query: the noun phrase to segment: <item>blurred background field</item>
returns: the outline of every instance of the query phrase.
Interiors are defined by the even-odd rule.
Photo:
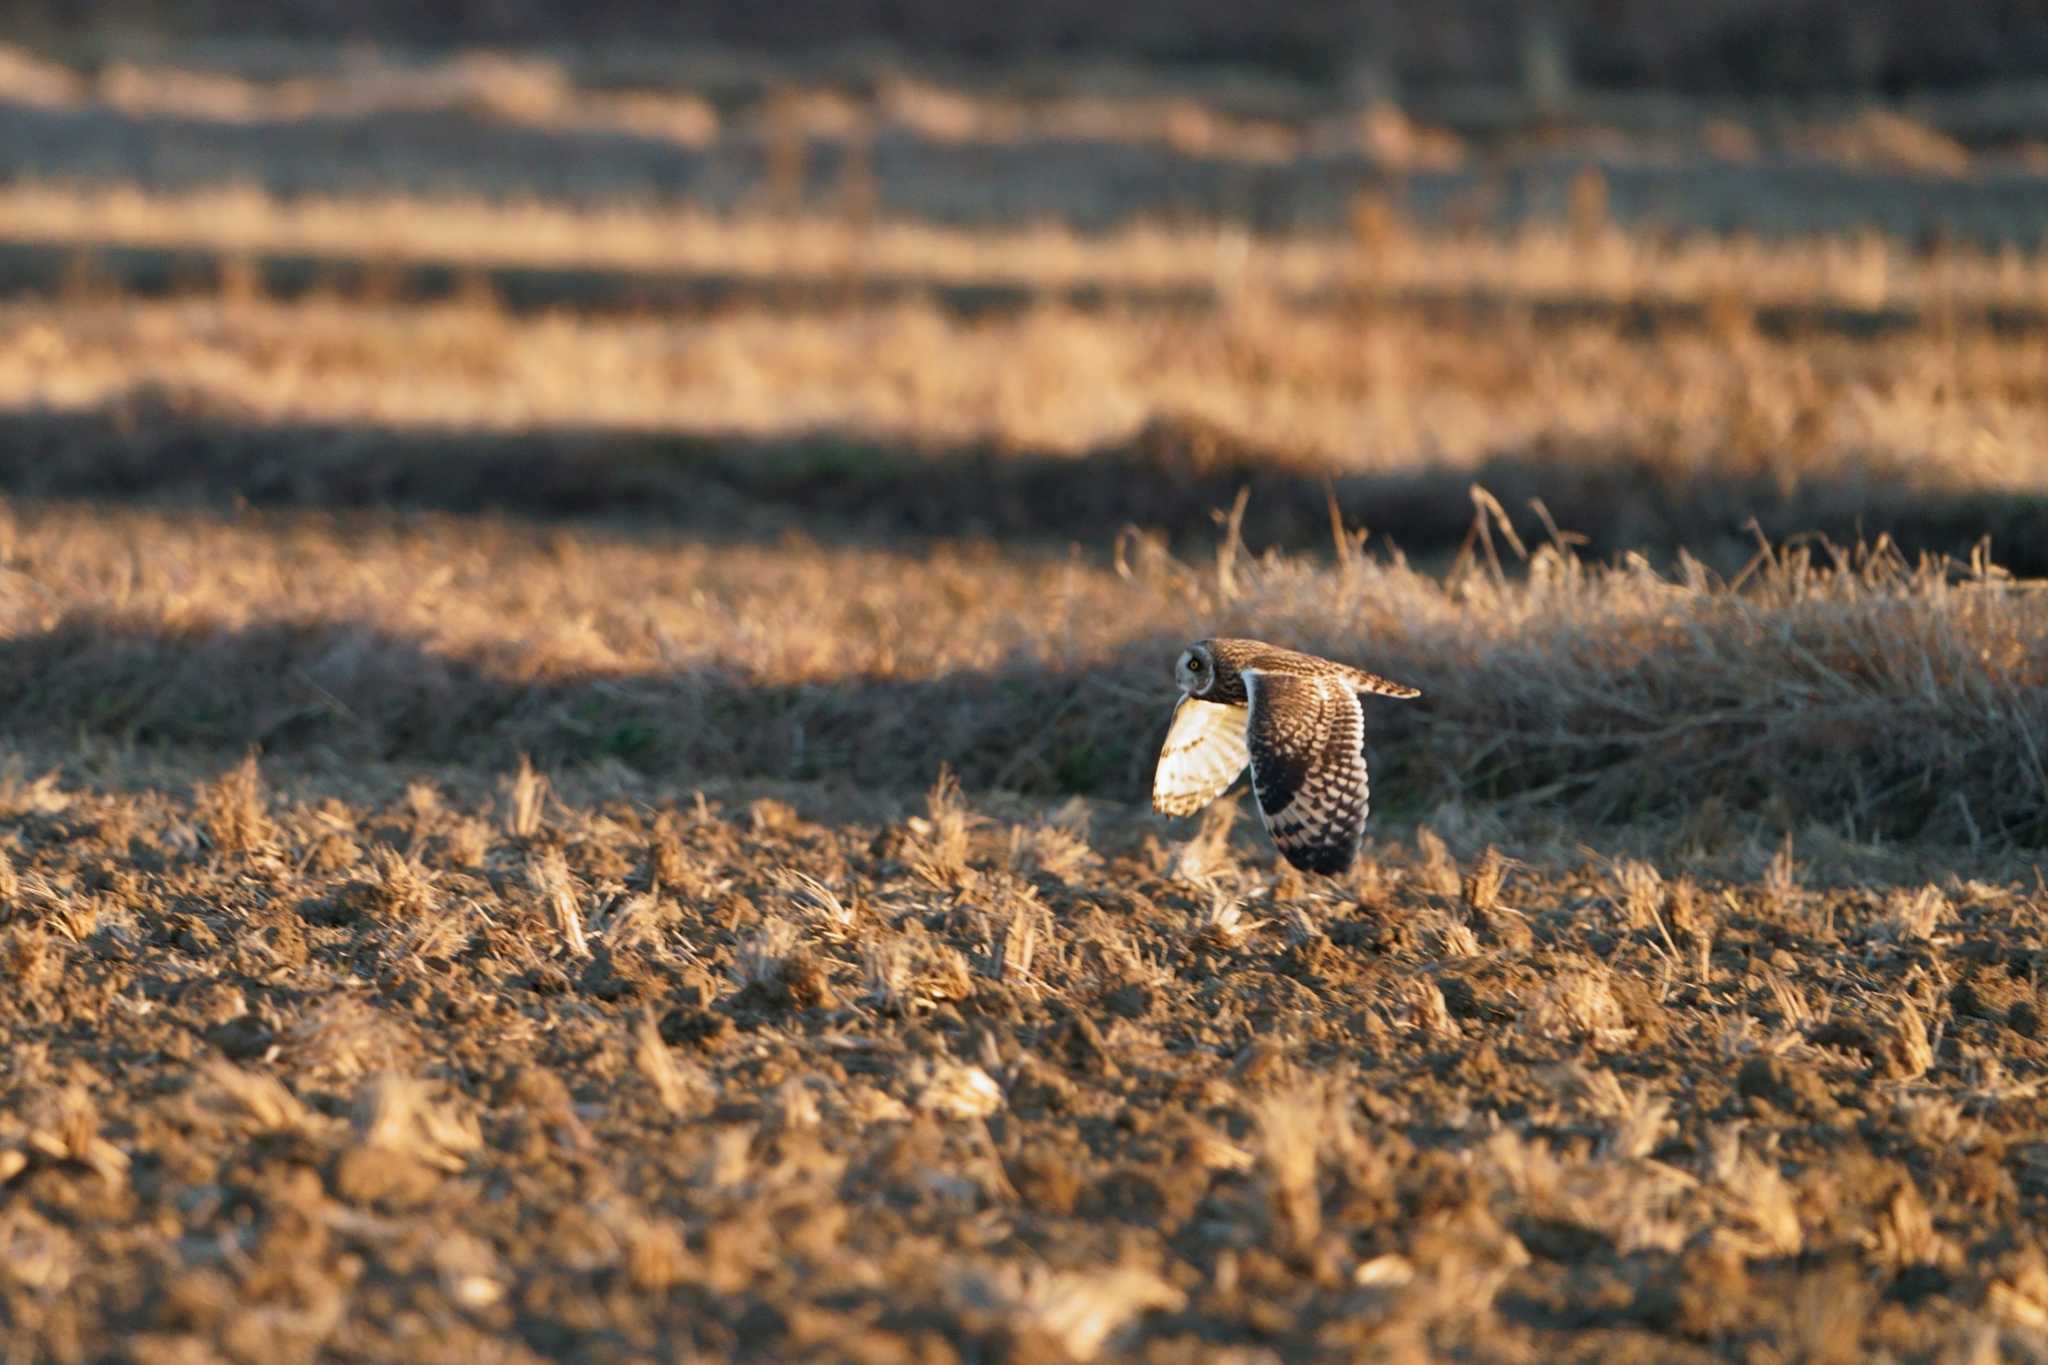
[[[0,4],[0,1252],[0,1327],[24,1357],[96,1358],[129,1331],[147,1359],[365,1357],[1268,1358],[1459,1351],[1490,1357],[2048,1353],[2039,858],[2048,813],[2048,18],[2030,3],[1595,4],[607,4]],[[1251,815],[1175,826],[1144,807],[1179,647],[1215,633],[1253,633],[1360,662],[1425,690],[1369,716],[1376,814],[1360,870],[1314,893],[1275,866]]]

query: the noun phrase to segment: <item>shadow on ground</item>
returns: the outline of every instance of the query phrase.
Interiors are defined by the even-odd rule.
[[[1226,305],[1226,292],[1200,279],[1151,284],[1101,278],[1052,283],[1001,279],[949,279],[855,268],[839,272],[663,270],[420,259],[394,262],[357,256],[54,240],[0,242],[0,297],[43,298],[99,291],[121,298],[212,296],[229,280],[279,302],[324,296],[418,304],[480,300],[519,316],[569,310],[584,315],[714,316],[730,310],[824,313],[916,302],[964,318],[1011,314],[1042,306],[1127,313],[1201,313]],[[1699,300],[1357,285],[1287,294],[1286,307],[1303,313],[1404,313],[1424,322],[1467,328],[1501,318],[1527,319],[1540,327],[1602,325],[1639,335],[1710,325],[1715,305]],[[1828,334],[1866,340],[1930,325],[1927,309],[1793,302],[1754,306],[1747,318],[1761,334],[1784,338]],[[2003,335],[2026,334],[2048,325],[2048,309],[2023,304],[1950,309],[1942,325],[1966,322]]]
[[[0,176],[83,185],[139,185],[155,191],[252,184],[278,195],[407,193],[600,202],[622,198],[681,199],[722,212],[763,201],[770,178],[763,139],[746,133],[699,145],[618,129],[520,124],[442,109],[234,121],[128,112],[104,106],[46,107],[0,101]],[[883,215],[970,226],[1058,221],[1084,232],[1173,216],[1240,223],[1265,232],[1340,228],[1358,191],[1386,189],[1391,169],[1359,151],[1314,152],[1272,163],[1136,141],[1046,135],[1009,142],[949,142],[885,128],[857,164],[843,141],[814,139],[806,146],[794,198],[824,211],[843,204],[852,180],[871,186],[873,207]],[[1426,224],[1469,219],[1479,210],[1491,226],[1564,216],[1572,178],[1591,160],[1602,167],[1614,220],[1682,230],[1820,233],[1875,231],[1914,242],[1935,236],[2032,247],[2048,221],[2048,179],[2021,169],[1987,168],[1929,191],[1926,175],[1786,156],[1754,159],[1599,157],[1537,149],[1504,173],[1497,160],[1398,175],[1405,210]]]
[[[499,434],[356,425],[266,425],[213,416],[146,391],[102,411],[0,411],[0,494],[23,498],[228,509],[390,510],[500,516],[732,542],[774,540],[794,534],[823,543],[900,546],[963,538],[1106,554],[1127,527],[1159,531],[1181,552],[1201,553],[1218,542],[1218,513],[1248,491],[1242,534],[1253,551],[1329,552],[1332,496],[1346,522],[1425,560],[1457,551],[1474,525],[1473,483],[1490,490],[1534,544],[1546,538],[1533,498],[1596,558],[1633,550],[1667,562],[1681,547],[1724,574],[1738,571],[1757,547],[1751,520],[1772,539],[1816,532],[1842,543],[1888,535],[1906,551],[1963,556],[1988,537],[1994,559],[2021,576],[2048,575],[2048,499],[2028,494],[1918,490],[1887,469],[1850,478],[1814,477],[1787,489],[1776,474],[1676,472],[1635,451],[1587,448],[1504,451],[1468,470],[1435,469],[1327,476],[1321,468],[1192,420],[1158,419],[1129,439],[1075,457],[978,445],[916,451],[871,434],[823,430],[766,438],[565,428]]]
[[[1119,663],[1093,671],[1057,672],[1039,664],[905,680],[850,677],[806,685],[768,685],[716,669],[564,676],[540,681],[517,676],[516,660],[452,656],[368,625],[348,622],[185,630],[73,612],[48,630],[0,641],[0,732],[28,737],[95,736],[123,743],[237,754],[246,749],[508,769],[524,754],[543,766],[616,762],[681,783],[737,777],[840,782],[880,788],[922,788],[944,763],[973,786],[1049,794],[1112,791],[1140,800],[1171,709],[1169,663],[1182,640],[1134,643]]]

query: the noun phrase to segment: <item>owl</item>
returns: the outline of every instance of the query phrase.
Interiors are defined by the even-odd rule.
[[[1159,758],[1153,792],[1154,809],[1172,816],[1190,815],[1224,792],[1248,764],[1262,817],[1279,851],[1301,871],[1336,876],[1353,863],[1368,814],[1369,788],[1361,697],[1366,693],[1405,699],[1419,697],[1419,690],[1350,666],[1253,640],[1211,639],[1194,643],[1181,654],[1175,674],[1182,693]]]

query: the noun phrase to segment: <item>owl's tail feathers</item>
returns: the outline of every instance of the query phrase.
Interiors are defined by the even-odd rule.
[[[1400,683],[1355,667],[1352,671],[1354,687],[1357,691],[1400,699],[1413,699],[1421,696],[1420,689]]]

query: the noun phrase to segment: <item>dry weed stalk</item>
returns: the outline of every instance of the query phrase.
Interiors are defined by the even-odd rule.
[[[939,1004],[967,999],[974,990],[970,964],[960,949],[934,939],[913,923],[893,934],[879,936],[864,953],[868,997],[883,1011],[901,1016],[928,1013]]]
[[[1050,916],[1027,889],[1014,899],[1009,919],[994,948],[994,966],[997,979],[1037,993],[1038,983],[1032,971],[1043,936],[1050,935]]]
[[[1199,815],[1194,833],[1180,848],[1172,859],[1172,874],[1178,878],[1200,884],[1210,882],[1229,873],[1233,866],[1230,845],[1231,832],[1238,818],[1241,802],[1235,797],[1227,796],[1212,803]]]
[[[1442,956],[1448,959],[1470,958],[1479,955],[1480,945],[1477,933],[1458,911],[1432,906],[1426,917],[1435,932]]]
[[[1620,861],[1613,873],[1619,894],[1618,901],[1625,924],[1632,928],[1645,928],[1662,924],[1658,912],[1666,894],[1663,879],[1655,866],[1645,861],[1631,859]]]
[[[1992,1281],[1987,1294],[1987,1306],[1998,1319],[2013,1326],[2032,1331],[2048,1330],[2048,1259],[2038,1247],[2029,1247],[2017,1266]]]
[[[197,803],[213,846],[225,853],[255,853],[269,846],[274,832],[268,816],[265,788],[256,754],[252,750],[242,761],[199,790]]]
[[[786,868],[776,871],[775,880],[789,895],[792,905],[805,914],[815,932],[828,941],[843,942],[851,937],[857,926],[857,913],[834,890],[818,879],[797,869]]]
[[[689,1091],[681,1071],[663,1039],[651,1015],[643,1015],[634,1028],[634,1066],[654,1089],[659,1102],[672,1115],[683,1113],[688,1105]]]
[[[1936,1060],[1940,1030],[1930,1031],[1926,1017],[1910,998],[1901,999],[1892,1034],[1890,1053],[1891,1068],[1900,1078],[1910,1080],[1924,1075]]]
[[[517,770],[505,783],[504,823],[507,830],[516,840],[530,840],[540,831],[550,787],[548,779],[534,768],[527,756],[522,752]]]
[[[1350,1093],[1344,1084],[1322,1079],[1268,1096],[1254,1111],[1258,1158],[1265,1175],[1275,1217],[1288,1249],[1297,1257],[1312,1258],[1322,1234],[1323,1218],[1322,1170],[1326,1162],[1339,1168],[1354,1161],[1359,1143],[1352,1127]]]
[[[1191,928],[1191,936],[1198,942],[1216,951],[1233,952],[1269,920],[1250,918],[1244,911],[1244,900],[1230,895],[1218,886],[1211,884],[1207,886],[1208,902],[1197,916]]]
[[[1469,914],[1488,917],[1500,910],[1500,895],[1506,880],[1508,864],[1497,848],[1489,843],[1461,884],[1462,903]]]
[[[1442,895],[1456,896],[1461,893],[1463,883],[1455,861],[1443,839],[1427,826],[1421,826],[1416,829],[1415,839],[1422,862],[1420,870],[1422,884],[1427,889]]]
[[[1402,993],[1416,1026],[1432,1036],[1447,1038],[1461,1038],[1464,1031],[1449,1010],[1441,988],[1435,981],[1426,976],[1416,976],[1407,983]]]
[[[1796,1256],[1804,1244],[1804,1232],[1799,1218],[1796,1195],[1776,1164],[1745,1151],[1739,1127],[1730,1125],[1716,1130],[1710,1141],[1709,1173],[1730,1214],[1745,1226],[1744,1238],[1753,1246],[1752,1255]]]
[[[579,902],[581,895],[560,849],[549,848],[536,858],[530,859],[527,866],[528,882],[541,897],[550,922],[564,951],[573,957],[587,957],[590,953]]]
[[[1584,1036],[1608,1044],[1625,1041],[1635,1034],[1613,992],[1608,968],[1596,961],[1583,966],[1568,967],[1549,979],[1523,1008],[1521,1025],[1538,1037],[1567,1038]]]
[[[483,1148],[481,1130],[474,1115],[437,1100],[423,1081],[395,1074],[385,1074],[364,1087],[355,1098],[354,1119],[359,1145],[409,1156],[425,1164],[451,1173],[466,1169],[470,1156]]]
[[[1953,911],[1947,898],[1938,887],[1928,884],[1915,889],[1896,889],[1886,894],[1887,914],[1881,924],[1882,931],[1895,942],[1929,942],[1934,940],[1941,924]]]
[[[739,946],[734,955],[734,973],[740,986],[773,991],[781,988],[790,960],[800,948],[802,935],[798,925],[789,919],[777,916],[764,920],[760,927]]]
[[[25,1141],[27,1157],[81,1166],[94,1171],[106,1185],[124,1184],[132,1163],[128,1154],[100,1135],[101,1121],[97,1106],[83,1089],[74,1084],[56,1095],[41,1124],[28,1129]],[[13,1163],[18,1171],[24,1163]]]
[[[387,1016],[356,994],[336,994],[305,1012],[281,1039],[281,1053],[294,1074],[317,1083],[347,1082],[396,1065],[403,1050],[403,1041],[395,1024]]]
[[[1188,1302],[1186,1294],[1155,1271],[1130,1260],[1109,1266],[1060,1271],[1041,1266],[1003,1265],[992,1273],[969,1276],[955,1290],[968,1303],[998,1310],[1028,1336],[1042,1337],[1066,1358],[1084,1362],[1097,1359],[1119,1331],[1149,1311],[1178,1311]]]
[[[984,1118],[997,1112],[1005,1104],[1001,1085],[982,1068],[950,1061],[942,1061],[930,1068],[919,1091],[918,1106],[950,1118],[966,1120]]]
[[[1012,870],[1027,876],[1044,876],[1063,883],[1072,882],[1083,872],[1097,864],[1099,860],[1087,839],[1084,814],[1080,825],[1056,820],[1013,829],[1010,838],[1010,863]]]
[[[625,1263],[627,1278],[634,1288],[644,1293],[659,1293],[682,1281],[691,1270],[694,1260],[681,1227],[672,1219],[652,1219],[643,1217],[631,1220],[624,1233],[626,1250]]]
[[[1895,1273],[1902,1273],[1915,1267],[1953,1265],[1960,1259],[1958,1249],[1937,1230],[1931,1215],[1917,1188],[1909,1181],[1901,1181],[1879,1212],[1875,1228],[1867,1237],[1867,1244],[1880,1263]]]
[[[372,853],[373,879],[372,886],[377,905],[392,919],[407,920],[429,915],[435,908],[439,893],[438,876],[405,854],[386,845],[379,845]]]
[[[1243,551],[1242,527],[1250,495],[1249,486],[1240,488],[1228,513],[1217,512],[1216,517],[1225,530],[1216,552],[1216,580],[1218,597],[1225,603],[1235,601],[1239,595],[1237,573],[1239,558]]]
[[[1764,890],[1772,905],[1795,909],[1802,901],[1804,895],[1800,877],[1800,865],[1794,854],[1791,836],[1787,834],[1767,865],[1762,881]]]
[[[943,765],[927,796],[927,814],[923,817],[911,817],[906,823],[912,837],[910,861],[920,877],[939,889],[955,889],[965,884],[973,875],[969,862],[969,830],[975,819],[967,809],[957,778],[949,766]]]
[[[1676,1127],[1670,1120],[1671,1101],[1642,1084],[1632,1089],[1625,1088],[1613,1072],[1599,1069],[1586,1077],[1587,1095],[1595,1110],[1612,1125],[1604,1147],[1606,1155],[1626,1161],[1640,1160],[1648,1157]]]
[[[245,1070],[223,1059],[215,1058],[206,1062],[203,1072],[206,1081],[219,1098],[230,1103],[244,1115],[253,1129],[260,1132],[285,1132],[304,1131],[313,1126],[314,1114],[275,1076]]]

